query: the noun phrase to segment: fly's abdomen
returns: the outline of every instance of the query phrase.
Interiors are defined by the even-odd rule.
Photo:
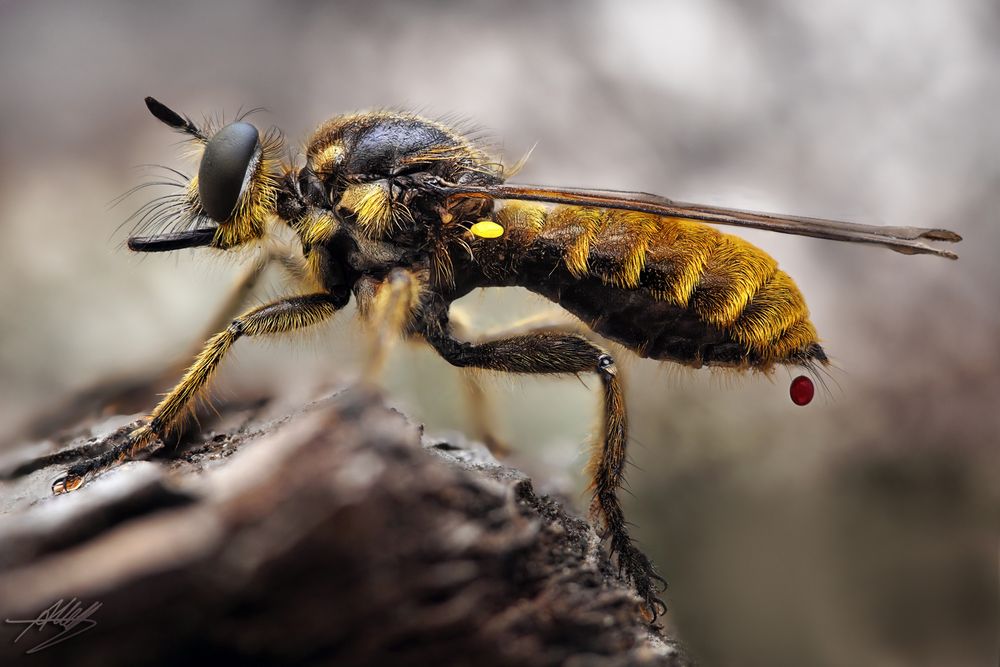
[[[826,361],[801,292],[770,256],[749,243],[703,224],[627,211],[560,206],[550,210],[533,204],[515,203],[498,210],[495,218],[505,228],[511,254],[522,259],[514,273],[521,285],[546,296],[575,314],[599,333],[621,343],[647,357],[698,366],[705,364],[768,368],[777,363],[805,364]]]

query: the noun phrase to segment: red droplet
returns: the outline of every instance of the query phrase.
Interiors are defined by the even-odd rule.
[[[803,406],[809,404],[813,399],[815,392],[814,384],[810,378],[806,376],[797,376],[791,383],[789,392],[791,399],[796,405]]]

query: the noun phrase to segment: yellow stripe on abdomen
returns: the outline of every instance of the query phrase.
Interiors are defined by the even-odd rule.
[[[676,334],[691,343],[690,349],[704,349],[689,362],[713,363],[712,350],[729,340],[740,347],[744,364],[767,369],[772,363],[800,359],[818,341],[803,296],[789,276],[778,268],[776,260],[750,243],[700,223],[627,211],[561,206],[548,210],[542,205],[519,203],[507,205],[495,215],[512,241],[518,237],[514,254],[540,252],[561,264],[574,280],[599,280],[604,286],[623,290],[622,298],[634,305],[636,299],[648,298],[651,304],[666,302],[683,311],[683,322],[661,317],[647,323],[637,321],[619,331],[632,330],[634,334],[620,334],[617,338],[639,351],[667,344],[660,342]],[[741,364],[727,353],[715,363]],[[595,299],[610,298],[602,289],[595,289]],[[705,323],[700,332],[688,325],[696,320]],[[590,313],[599,321],[614,314]],[[643,319],[641,307],[628,316]],[[594,307],[601,311],[606,307],[595,301]],[[606,308],[615,308],[613,297]]]

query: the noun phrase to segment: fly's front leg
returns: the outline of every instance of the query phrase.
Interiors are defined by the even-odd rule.
[[[273,264],[277,264],[290,280],[290,291],[309,291],[306,286],[305,270],[301,257],[294,257],[288,248],[272,248],[244,270],[230,289],[225,300],[219,307],[210,323],[206,326],[202,340],[219,331],[238,315],[266,271]],[[198,353],[198,346],[191,350],[191,354]]]
[[[602,385],[603,406],[600,432],[588,468],[594,495],[591,509],[593,516],[603,529],[603,536],[610,541],[610,552],[616,557],[621,571],[633,585],[653,619],[666,608],[657,595],[656,585],[665,582],[654,570],[650,561],[635,545],[629,535],[618,493],[624,481],[628,429],[623,390],[616,365],[607,352],[582,336],[558,332],[544,332],[498,339],[474,344],[458,340],[451,335],[448,325],[429,328],[425,335],[433,347],[449,362],[460,367],[474,367],[516,373],[545,374],[577,374],[587,372],[597,373]]]
[[[79,488],[87,477],[134,457],[158,439],[179,428],[190,409],[194,398],[203,390],[234,343],[240,338],[285,333],[322,322],[330,317],[347,303],[350,294],[320,293],[283,299],[251,310],[233,320],[229,326],[210,339],[177,385],[154,409],[146,423],[130,433],[126,441],[98,457],[74,465],[52,484],[53,493],[63,493]]]
[[[278,265],[290,282],[291,289],[297,291],[306,291],[316,286],[309,286],[306,269],[302,257],[293,255],[290,248],[283,246],[269,248],[266,253],[242,272],[230,290],[225,300],[215,312],[214,317],[206,327],[199,340],[204,340],[221,330],[238,315],[266,271],[273,264]],[[199,342],[195,342],[194,346],[165,372],[158,376],[157,383],[160,387],[183,371],[188,360],[200,352]]]
[[[301,258],[294,257],[288,249],[274,249],[244,269],[215,313],[202,335],[198,336],[193,347],[152,371],[103,380],[77,393],[52,409],[41,414],[28,426],[27,433],[38,437],[77,423],[89,414],[106,413],[110,410],[126,413],[140,410],[151,401],[154,396],[184,371],[191,358],[200,351],[200,347],[207,338],[223,328],[240,313],[248,296],[255,288],[261,276],[272,263],[279,263],[295,284],[304,284]]]

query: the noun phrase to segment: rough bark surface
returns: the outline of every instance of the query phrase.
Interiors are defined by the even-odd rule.
[[[128,463],[66,496],[49,497],[48,484],[65,463],[110,444],[100,429],[127,432],[129,417],[62,435],[7,459],[0,494],[0,619],[31,619],[60,599],[102,604],[91,616],[96,626],[32,656],[24,652],[59,632],[58,627],[28,627],[4,623],[0,644],[0,664],[169,665],[214,661],[218,664],[441,665],[689,665],[682,652],[643,622],[635,596],[618,580],[592,527],[551,498],[538,494],[526,475],[497,463],[480,444],[423,438],[421,428],[361,391],[343,391],[289,416],[268,417],[265,404],[227,414],[219,425],[178,448],[164,448],[150,460]]]

